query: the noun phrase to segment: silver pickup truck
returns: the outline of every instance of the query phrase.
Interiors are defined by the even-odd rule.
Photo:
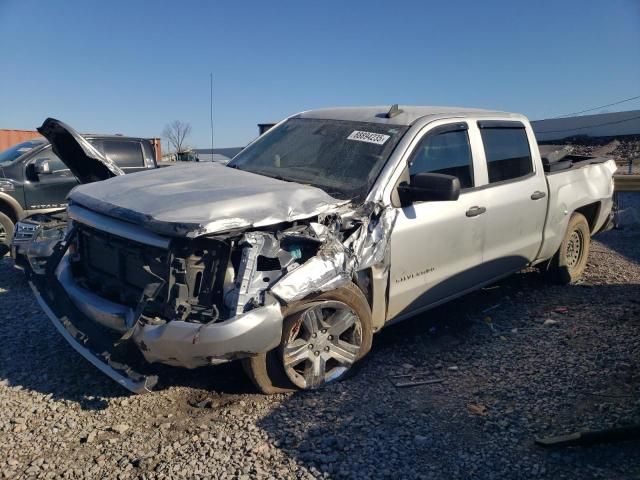
[[[252,381],[265,393],[315,388],[344,377],[371,349],[373,334],[388,325],[463,295],[528,266],[537,265],[553,282],[574,282],[585,269],[591,236],[611,226],[614,162],[608,159],[571,156],[542,159],[529,122],[523,115],[474,109],[397,106],[387,107],[342,108],[307,111],[287,118],[247,147],[226,166],[211,164],[179,166],[78,186],[70,193],[67,226],[62,240],[56,240],[43,275],[31,276],[36,297],[56,327],[75,349],[105,373],[135,393],[152,389],[157,381],[153,363],[191,368],[241,359]],[[71,168],[105,170],[104,160],[73,144],[73,135],[52,132],[48,137],[57,153]]]

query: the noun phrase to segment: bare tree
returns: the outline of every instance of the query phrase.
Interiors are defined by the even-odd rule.
[[[180,153],[184,151],[186,147],[185,142],[186,137],[191,133],[191,126],[189,123],[176,120],[168,124],[167,124],[163,132],[163,136],[167,139],[176,152],[176,153]]]

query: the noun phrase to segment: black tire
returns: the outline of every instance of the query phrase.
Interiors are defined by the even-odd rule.
[[[292,303],[283,309],[284,322],[283,327],[283,334],[280,346],[264,354],[242,360],[244,370],[255,385],[264,394],[274,394],[295,391],[300,389],[287,376],[282,361],[281,350],[291,331],[292,325],[298,315],[305,310],[305,305],[314,302],[331,300],[341,302],[349,306],[358,317],[361,325],[361,344],[356,362],[362,359],[371,349],[373,333],[371,311],[368,303],[362,291],[352,283],[344,287],[328,292],[311,296],[299,302]],[[347,378],[349,374],[353,372],[355,366],[352,366],[340,380]]]
[[[13,222],[8,216],[1,212],[0,213],[0,257],[4,256],[9,250],[10,245],[12,240],[15,226]]]
[[[558,251],[550,261],[546,273],[549,279],[553,282],[559,284],[569,284],[575,282],[582,276],[587,264],[590,246],[591,235],[589,225],[585,217],[579,213],[574,213],[571,217],[565,235]]]

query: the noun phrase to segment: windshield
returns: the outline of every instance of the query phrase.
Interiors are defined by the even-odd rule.
[[[274,129],[238,154],[229,164],[230,167],[284,180],[307,184],[320,188],[338,199],[347,199],[364,198],[372,186],[385,163],[408,127],[402,126],[372,123],[317,119],[292,118]]]
[[[23,142],[13,146],[6,150],[0,152],[0,165],[4,165],[14,161],[21,156],[28,152],[34,148],[40,146],[45,142],[38,140],[29,141]]]

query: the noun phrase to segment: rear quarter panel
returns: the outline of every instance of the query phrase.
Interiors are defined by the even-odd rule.
[[[592,229],[592,233],[598,231],[606,221],[612,208],[613,184],[612,177],[617,167],[613,159],[603,163],[589,165],[581,168],[553,173],[546,175],[549,192],[548,214],[544,232],[543,243],[539,256],[539,260],[545,260],[552,257],[560,246],[572,213],[581,207],[600,201],[600,206],[595,224]]]

